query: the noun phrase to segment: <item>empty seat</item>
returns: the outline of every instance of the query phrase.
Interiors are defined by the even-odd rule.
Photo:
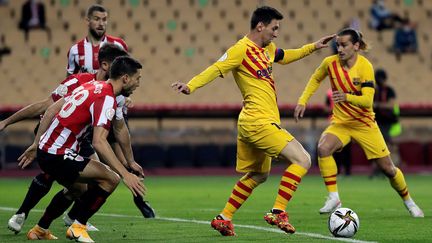
[[[135,159],[143,168],[147,168],[162,167],[166,166],[166,161],[167,159],[166,152],[163,146],[154,144],[150,144],[152,145],[137,145],[133,146],[134,155]]]
[[[193,150],[191,146],[187,145],[169,145],[167,149],[167,166],[170,167],[193,167],[194,165],[194,161]]]
[[[221,166],[221,152],[219,146],[215,144],[206,144],[202,145],[197,145],[195,148],[195,165],[199,167],[210,167]]]
[[[425,163],[425,158],[424,147],[422,143],[415,141],[406,141],[398,143],[399,151],[402,162],[409,166],[414,165],[424,165]]]

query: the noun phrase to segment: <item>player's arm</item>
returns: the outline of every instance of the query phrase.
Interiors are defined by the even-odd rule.
[[[93,134],[93,138],[92,143],[97,153],[101,158],[104,161],[115,171],[120,175],[124,182],[132,192],[135,196],[139,194],[140,195],[144,195],[145,191],[145,188],[138,177],[133,174],[129,173],[123,165],[117,158],[115,154],[107,141],[107,137],[109,132],[106,128],[101,126],[96,126],[98,127],[94,127]]]
[[[333,94],[333,96],[335,103],[338,102],[345,101],[362,108],[370,108],[373,106],[373,102],[375,90],[374,86],[375,84],[374,71],[372,66],[370,63],[366,63],[361,70],[362,83],[361,84],[361,95],[346,94],[339,92]],[[335,98],[334,96],[339,96]]]
[[[243,54],[245,53],[245,48],[238,45],[236,45],[227,50],[227,51],[219,60],[210,66],[205,70],[191,79],[187,84],[180,82],[176,82],[172,84],[172,88],[177,91],[185,94],[189,94],[193,93],[196,89],[200,88],[211,82],[218,77],[223,77],[227,73],[240,65],[243,58]]]
[[[298,100],[297,105],[294,112],[294,117],[297,123],[300,117],[301,118],[302,118],[306,109],[306,106],[310,98],[316,91],[319,87],[322,81],[327,75],[327,63],[325,58],[324,60],[312,75],[307,84],[302,94]]]
[[[126,162],[129,168],[138,173],[139,175],[144,176],[143,170],[141,166],[135,161],[131,144],[130,135],[129,131],[127,127],[124,119],[119,120],[115,119],[114,119],[113,123],[113,127],[114,135],[126,159]]]
[[[288,64],[303,58],[309,55],[315,51],[316,50],[323,48],[328,47],[328,42],[336,36],[334,35],[330,35],[324,37],[313,43],[307,44],[297,49],[276,49],[275,58],[275,62],[279,63],[280,64]]]
[[[45,99],[35,103],[29,105],[23,108],[16,112],[12,115],[4,120],[0,122],[0,131],[4,130],[7,126],[11,125],[20,121],[34,117],[43,114],[50,105],[53,104],[53,100],[52,100],[51,96]]]
[[[61,108],[65,102],[66,101],[62,98],[47,108],[42,118],[37,132],[33,142],[26,150],[18,159],[19,163],[18,165],[22,168],[26,167],[33,161],[36,156],[36,152],[40,139],[40,138],[46,131],[47,130],[56,114],[61,110]]]

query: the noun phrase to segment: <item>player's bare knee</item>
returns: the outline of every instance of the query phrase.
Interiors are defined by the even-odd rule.
[[[121,179],[119,175],[113,171],[109,170],[111,171],[107,171],[106,174],[102,180],[100,181],[99,186],[105,190],[110,192],[114,191],[118,184],[120,183]]]
[[[329,146],[326,144],[319,144],[318,147],[318,156],[322,158],[325,157],[331,156],[333,152],[331,146]]]
[[[269,173],[249,173],[248,176],[253,179],[256,183],[260,184],[264,183],[267,179],[269,175]]]
[[[310,156],[306,151],[301,157],[298,162],[297,164],[308,170],[311,166],[311,158]]]

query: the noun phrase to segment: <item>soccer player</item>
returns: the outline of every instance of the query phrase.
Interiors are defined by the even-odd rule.
[[[301,145],[293,136],[280,126],[280,117],[277,102],[274,78],[272,73],[273,63],[287,64],[300,59],[310,54],[316,50],[327,46],[327,42],[335,36],[327,36],[314,43],[308,44],[298,49],[278,49],[272,40],[279,36],[280,20],[284,19],[282,14],[272,7],[264,6],[256,9],[253,13],[250,23],[250,32],[229,49],[220,59],[186,84],[181,82],[172,83],[172,88],[187,95],[212,81],[219,76],[223,77],[231,70],[235,80],[243,96],[244,104],[238,119],[237,162],[236,170],[244,174],[236,184],[223,210],[211,221],[211,226],[225,236],[235,236],[232,220],[234,214],[248,198],[256,187],[267,179],[271,166],[271,159],[279,157],[287,162],[288,166],[282,177],[274,205],[271,211],[263,217],[270,225],[275,225],[287,233],[295,233],[295,228],[288,222],[288,215],[285,211],[286,207],[302,178],[310,167],[310,156]]]
[[[53,103],[64,96],[71,93],[76,88],[85,83],[95,80],[107,80],[110,66],[114,59],[119,56],[128,55],[125,51],[113,44],[106,44],[99,50],[98,59],[100,63],[100,68],[95,74],[81,73],[72,75],[67,78],[55,89],[51,95],[44,100],[30,105],[22,109],[6,119],[0,122],[0,131],[7,126],[28,118],[42,114]],[[16,233],[20,232],[25,221],[28,216],[31,209],[47,194],[51,187],[54,180],[50,175],[43,172],[34,178],[31,184],[24,200],[17,212],[8,220],[8,228]],[[79,154],[84,157],[90,157],[97,160],[98,158],[91,144],[91,135],[86,135],[81,144]],[[134,197],[134,202],[141,211],[151,209],[149,212],[154,213],[149,205],[145,202],[141,196],[138,195]],[[73,220],[76,216],[75,205],[64,218],[66,226],[72,224]],[[126,161],[130,161],[131,167],[140,167],[134,161],[133,154],[128,154],[128,159],[124,158],[120,159],[123,164],[128,165]],[[125,98],[121,95],[116,98],[118,106],[119,112],[124,108]],[[96,231],[97,229],[89,223],[88,231]],[[130,143],[127,142],[121,146],[121,148],[128,147]],[[113,136],[114,131],[110,131],[110,136]],[[114,124],[122,124],[120,121]]]
[[[116,108],[116,96],[120,95],[129,96],[139,85],[142,67],[139,62],[129,56],[122,56],[116,58],[112,64],[108,81],[95,81],[89,82],[74,90],[71,96],[61,99],[48,108],[42,120],[34,142],[22,157],[20,163],[25,163],[32,158],[32,154],[37,147],[37,158],[39,165],[44,172],[50,175],[66,189],[69,196],[78,195],[84,192],[78,202],[78,214],[73,224],[67,229],[66,236],[79,242],[94,242],[87,233],[86,228],[87,221],[103,204],[119,183],[121,178],[134,195],[143,195],[145,191],[144,185],[140,182],[140,178],[127,170],[117,158],[107,140],[111,122],[117,122],[122,115]],[[70,203],[66,197],[60,197],[56,195],[48,206],[40,221],[28,232],[27,237],[32,240],[41,239],[57,239],[48,229],[52,220],[58,217],[66,210]],[[98,154],[110,167],[96,160],[83,157],[77,154],[82,137],[89,126],[93,127],[92,143]],[[128,133],[125,127],[122,133],[125,137]],[[93,185],[87,187],[87,183]]]
[[[348,28],[339,32],[336,39],[338,54],[327,57],[315,71],[298,101],[294,114],[296,121],[304,115],[308,101],[318,88],[325,77],[329,76],[331,87],[333,91],[332,98],[335,104],[331,123],[323,133],[318,144],[318,159],[320,170],[329,194],[324,206],[318,211],[322,214],[329,213],[342,206],[341,205],[336,182],[337,169],[333,153],[341,149],[353,139],[362,147],[369,161],[377,164],[389,179],[391,185],[398,193],[403,200],[406,207],[413,217],[424,217],[422,210],[416,205],[410,195],[402,171],[393,164],[388,148],[374,118],[373,104],[375,80],[373,66],[365,57],[359,54],[359,50],[367,50],[367,45],[363,40],[362,34],[355,30]]]
[[[102,5],[94,4],[87,9],[86,15],[86,19],[88,27],[88,32],[86,37],[75,44],[69,49],[68,54],[67,76],[80,72],[84,72],[95,73],[99,68],[99,63],[97,56],[98,51],[101,46],[106,43],[113,43],[128,52],[128,47],[124,40],[118,37],[106,35],[106,31],[108,20],[108,15],[107,11]]]

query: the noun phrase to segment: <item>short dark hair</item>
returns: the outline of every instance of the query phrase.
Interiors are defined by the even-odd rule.
[[[375,80],[376,80],[379,81],[377,80],[383,81],[387,80],[387,74],[385,70],[381,69],[377,69],[375,72]]]
[[[257,26],[259,22],[261,22],[265,25],[267,25],[274,19],[278,20],[282,20],[283,16],[279,11],[274,8],[267,6],[261,6],[263,7],[258,7],[253,13],[251,18],[250,25],[251,29],[253,29]]]
[[[123,56],[128,56],[129,54],[124,50],[118,46],[112,43],[106,43],[102,45],[103,46],[99,49],[98,56],[98,61],[100,65],[103,61],[110,63],[111,64],[114,60],[116,57]]]
[[[122,56],[115,58],[115,59],[112,64],[110,70],[110,75],[109,75],[111,79],[117,79],[126,74],[130,76],[134,75],[137,71],[137,70],[142,68],[142,65],[135,59],[131,57],[127,56]]]
[[[107,12],[106,8],[101,5],[97,4],[95,4],[91,5],[87,10],[86,15],[89,19],[92,16],[93,12],[97,11],[100,12]]]

